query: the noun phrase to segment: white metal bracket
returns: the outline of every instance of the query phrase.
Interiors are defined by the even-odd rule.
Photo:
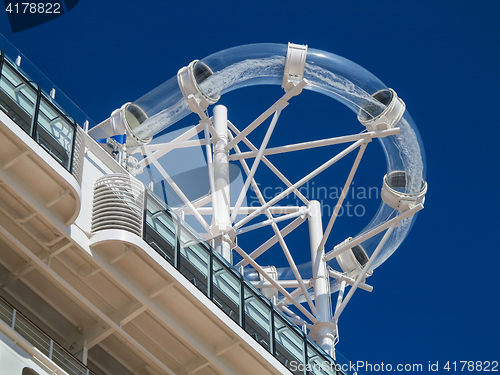
[[[338,255],[336,258],[340,266],[345,273],[347,277],[354,278],[362,272],[365,265],[368,262],[369,258],[366,252],[361,245],[355,245],[348,250]],[[352,241],[352,237],[350,237],[338,245],[334,247],[334,250],[338,249],[341,246],[346,246]],[[372,275],[373,271],[369,271],[366,273],[367,277]]]
[[[308,45],[301,45],[290,43],[288,43],[288,47],[283,78],[282,84],[282,88],[287,92],[299,83],[303,78],[305,67],[307,51]]]
[[[389,89],[380,90],[372,95],[375,100],[386,107],[382,112],[374,116],[379,111],[378,107],[371,103],[367,104],[367,106],[361,109],[357,119],[370,131],[387,130],[395,127],[402,117],[405,111],[406,106],[402,99],[398,97],[395,91],[389,88]]]
[[[109,118],[91,129],[89,133],[95,138],[108,138],[117,135],[127,134],[127,147],[133,147],[140,146],[149,143],[152,139],[152,137],[147,139],[142,139],[135,134],[133,130],[136,126],[147,118],[146,113],[138,106],[129,102],[124,104],[121,108],[114,110],[111,114]]]
[[[381,192],[381,197],[384,202],[391,207],[398,210],[401,213],[405,212],[421,203],[423,204],[427,190],[427,184],[425,181],[419,193],[413,194],[409,194],[398,191],[397,189],[404,189],[406,186],[406,172],[402,171],[394,171],[385,175],[383,181],[383,186]]]
[[[180,69],[177,74],[177,78],[180,89],[186,101],[190,95],[193,95],[199,105],[203,110],[207,109],[209,105],[214,104],[219,100],[220,96],[215,97],[211,97],[205,94],[198,84],[195,75],[195,66],[198,64],[202,64],[204,69],[208,75],[212,75],[213,73],[209,67],[198,60],[195,60],[186,67]],[[192,112],[197,112],[195,106],[194,108],[190,103],[189,106]]]
[[[273,301],[277,301],[278,295],[278,291],[277,289],[270,286],[271,287],[267,287],[261,288],[261,291],[268,299]],[[262,266],[262,269],[274,280],[278,280],[278,274],[277,270],[275,266]],[[259,274],[259,278],[261,282],[265,281],[266,279],[262,276],[264,275]]]

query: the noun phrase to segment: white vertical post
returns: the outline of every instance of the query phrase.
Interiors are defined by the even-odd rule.
[[[52,360],[53,352],[54,341],[51,338],[49,346],[48,358]]]
[[[15,330],[13,329],[15,329],[16,317],[16,312],[17,312],[14,308],[13,310],[12,316],[11,329]]]
[[[334,343],[336,332],[336,325],[331,322],[332,315],[330,298],[329,275],[326,267],[326,263],[323,261],[324,253],[324,247],[318,248],[323,236],[323,232],[320,201],[310,201],[309,231],[310,239],[310,245],[311,253],[314,291],[316,308],[319,314],[317,326],[318,335],[317,344],[329,354],[333,356],[334,348]]]
[[[337,302],[335,310],[336,311],[339,309],[342,303],[345,290],[346,285],[346,281],[344,279],[341,283],[341,285],[338,294]]]
[[[226,148],[228,141],[227,108],[221,105],[216,105],[213,110],[214,126],[218,138],[214,148],[213,162],[214,172],[215,202],[211,202],[214,206],[214,226],[211,231],[217,236],[215,239],[215,247],[216,251],[232,264],[231,240],[226,233],[232,228],[230,213],[230,192],[229,187],[230,183],[229,168],[229,152]]]
[[[83,364],[87,366],[88,356],[88,349],[84,344],[82,356],[82,360]],[[86,345],[86,342],[85,343]]]

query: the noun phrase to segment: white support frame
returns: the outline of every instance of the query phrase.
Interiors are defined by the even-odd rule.
[[[225,246],[229,244],[243,259],[235,265],[239,270],[246,266],[252,266],[262,278],[252,284],[258,288],[273,288],[280,296],[277,300],[276,306],[298,325],[315,331],[318,338],[318,344],[331,353],[338,340],[337,323],[339,317],[358,288],[371,292],[373,287],[365,283],[366,274],[394,229],[405,219],[410,217],[424,207],[420,204],[359,236],[348,243],[325,254],[325,247],[368,144],[374,139],[400,134],[400,128],[372,131],[363,131],[356,134],[267,148],[270,139],[275,129],[282,110],[288,106],[290,98],[299,94],[308,82],[301,80],[265,111],[241,131],[226,116],[223,121],[227,122],[227,129],[219,120],[210,118],[191,95],[187,99],[190,107],[200,118],[200,122],[168,143],[143,146],[135,151],[142,151],[147,156],[138,163],[143,167],[152,163],[186,205],[181,210],[182,214],[194,215],[208,233],[199,234],[208,241],[213,240],[220,244],[225,241]],[[210,188],[211,192],[191,203],[157,160],[176,148],[205,147]],[[347,177],[339,199],[323,233],[321,218],[321,209],[318,202],[310,201],[299,191],[300,187],[352,152],[357,149],[358,153]],[[269,160],[268,156],[342,144],[349,143],[345,149],[293,183]],[[333,270],[326,263],[356,245],[382,232],[387,231],[360,274],[355,278]],[[224,203],[220,202],[216,186],[218,162],[214,156],[215,151],[220,152],[222,143],[226,160],[239,162],[245,175],[243,187],[237,193],[237,201],[232,207],[226,198]],[[313,278],[308,280],[302,278],[291,252],[284,238],[302,224],[309,218]],[[275,280],[256,259],[278,243],[294,275],[294,280]],[[264,165],[285,185],[281,193],[266,202],[257,182],[258,169]],[[251,252],[245,252],[234,238],[262,228],[270,226],[275,234]],[[258,148],[247,138],[252,132],[273,116]],[[222,208],[230,213],[230,230],[217,228],[217,212]],[[242,204],[251,186],[258,199],[259,206],[246,207]],[[282,200],[293,193],[305,206],[288,207],[279,205]],[[339,284],[333,318],[331,312],[331,279]],[[281,229],[276,224],[287,221],[292,221]],[[250,151],[242,152],[240,148],[241,141]],[[203,131],[205,136],[201,139],[191,139]],[[212,216],[211,227],[203,216]],[[250,169],[247,163],[248,158],[255,158]],[[300,313],[290,310],[289,305],[294,306]],[[314,301],[309,291],[311,287],[314,291]],[[346,286],[352,286],[345,297]],[[241,215],[246,215],[240,221],[235,220]],[[226,252],[225,258],[231,260]]]

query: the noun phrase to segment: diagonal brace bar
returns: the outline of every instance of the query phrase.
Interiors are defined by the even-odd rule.
[[[284,106],[281,102],[277,107],[276,111],[270,124],[260,148],[255,159],[249,174],[242,189],[235,205],[231,218],[232,223],[237,216],[240,207],[246,195],[247,191],[254,176],[261,159],[269,141],[282,110]]]
[[[358,154],[352,167],[342,191],[341,195],[335,207],[324,234],[318,247],[317,251],[319,252],[324,246],[328,238],[332,228],[338,216],[338,213],[348,192],[348,190],[351,184],[365,150],[367,146],[367,142],[361,145]]]
[[[279,171],[277,167],[272,164],[264,155],[262,158],[262,160],[277,177],[289,187],[292,186],[291,182]],[[301,192],[296,189],[292,192],[307,206],[309,205],[309,201],[305,198]],[[246,138],[242,139],[246,145],[253,151],[257,152],[259,150]],[[228,125],[231,129],[236,135],[240,134],[238,129],[229,121]],[[243,162],[245,160],[242,160],[242,164]],[[235,148],[236,150],[236,145]]]
[[[317,310],[309,294],[306,286],[291,255],[282,235],[277,226],[276,223],[272,223],[272,227],[285,255],[294,275],[299,284],[301,290],[314,315],[317,316],[319,315]]]
[[[337,137],[300,143],[266,149],[263,155],[272,155],[282,153],[290,152],[322,147],[344,143],[354,142],[363,138],[379,138],[401,133],[400,132],[400,128],[392,128],[392,129],[380,131],[360,133],[359,134]],[[230,160],[237,160],[255,157],[257,155],[257,151],[250,151],[237,154],[231,155]]]
[[[338,154],[322,165],[288,188],[271,200],[269,201],[259,209],[246,217],[233,226],[237,229],[251,220],[255,217],[259,215],[262,211],[273,205],[282,199],[286,196],[292,191],[296,189],[338,161],[358,147],[363,143],[367,141],[361,139],[356,142]]]
[[[325,261],[328,261],[334,258],[355,246],[360,244],[370,238],[380,233],[391,226],[394,222],[398,227],[401,221],[412,216],[419,211],[423,209],[423,204],[418,204],[418,205],[386,222],[370,230],[354,239],[348,243],[337,248],[327,253],[324,258]]]
[[[170,142],[173,143],[182,142],[188,140],[204,130],[204,123],[199,123],[198,125],[194,126]],[[171,148],[165,149],[155,151],[152,155],[157,159],[163,156],[172,150]],[[151,163],[152,158],[148,157],[138,163],[140,166],[145,167]]]
[[[294,305],[313,323],[317,323],[317,319],[307,310],[298,302],[280,285],[261,268],[254,260],[249,257],[250,256],[238,246],[235,246],[234,249],[255,269],[268,281],[273,285],[273,287],[277,289]]]
[[[290,98],[300,93],[303,87],[307,85],[307,80],[303,80],[293,88],[286,93],[275,103],[248,126],[230,142],[226,146],[226,150],[230,150],[244,138],[265,121],[269,117],[274,113],[279,105],[286,107]]]
[[[250,259],[255,259],[261,255],[275,244],[278,242],[277,236],[275,235],[260,246],[249,255]],[[307,219],[299,217],[284,228],[281,232],[283,238],[303,223]],[[235,267],[245,267],[248,263],[243,258]]]
[[[179,196],[187,206],[196,218],[202,225],[206,229],[209,234],[210,232],[210,228],[207,223],[201,215],[192,204],[182,191],[173,180],[170,176],[151,153],[150,151],[146,150],[147,155],[150,160],[169,184]]]

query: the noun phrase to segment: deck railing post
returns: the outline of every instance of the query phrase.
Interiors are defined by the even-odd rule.
[[[49,348],[48,358],[52,360],[53,350],[54,341],[51,338]]]
[[[12,318],[11,327],[14,331],[15,327],[16,315],[16,311],[17,310],[13,309]]]

